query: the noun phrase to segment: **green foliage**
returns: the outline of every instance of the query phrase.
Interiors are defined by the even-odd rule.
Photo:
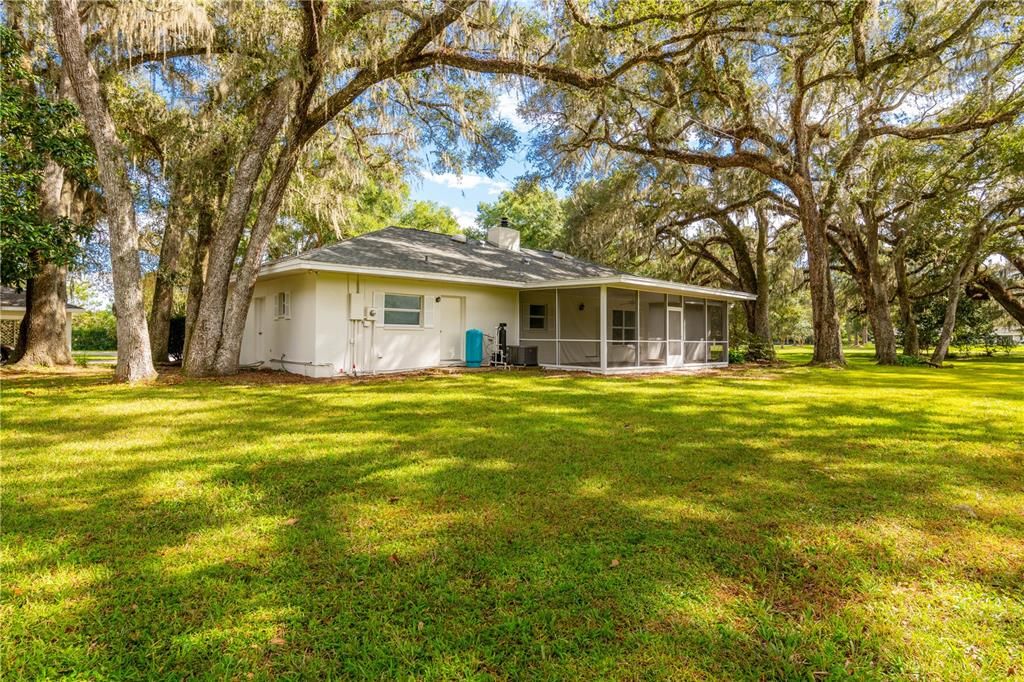
[[[772,298],[770,311],[772,332],[777,340],[790,341],[801,343],[811,339],[813,332],[808,288],[804,287],[799,289],[777,294]]]
[[[738,328],[733,327],[731,322],[729,336],[729,360],[730,364],[749,362],[760,362],[776,360],[774,342],[760,340],[749,333],[744,325]],[[741,314],[729,317],[742,317]],[[735,307],[740,310],[740,305]]]
[[[751,337],[746,344],[745,358],[752,361],[766,361],[775,359],[775,353],[773,341]]]
[[[390,175],[380,175],[375,179],[355,185],[336,176],[319,176],[312,174],[307,177],[302,176],[293,181],[288,203],[270,237],[268,252],[270,258],[279,258],[326,245],[347,238],[380,229],[394,222],[408,195],[408,187],[400,178]]]
[[[128,391],[107,381],[110,371],[3,376],[3,666],[5,679],[65,679],[770,680],[1007,679],[1019,675],[1024,601],[1021,462],[1024,356],[970,359],[951,372],[876,366],[871,351],[853,351],[848,371],[803,367],[633,379],[527,372],[398,377],[377,381],[327,382],[263,373],[224,380],[169,380]],[[810,348],[780,351],[791,362],[807,363]]]
[[[494,203],[481,202],[478,206],[477,222],[479,229],[478,237],[483,237],[488,229],[500,225],[502,217],[508,217],[510,226],[521,232],[521,246],[542,249],[555,248],[561,244],[565,228],[565,214],[562,202],[553,191],[541,187],[538,182],[527,179],[520,179],[512,189],[504,191]]]
[[[77,350],[99,350],[108,351],[117,349],[116,319],[113,313],[109,311],[98,311],[75,314],[72,318],[72,349]]]
[[[972,347],[986,346],[994,347],[995,341],[994,327],[1002,312],[997,305],[990,301],[978,300],[962,294],[958,301],[956,320],[951,345],[961,349],[961,355],[969,355]],[[938,295],[916,302],[915,309],[920,342],[923,347],[935,347],[943,324],[947,300],[945,295]]]
[[[914,356],[910,356],[901,354],[897,356],[896,361],[897,365],[904,366],[914,366],[923,364],[923,361],[919,358]]]
[[[93,164],[93,154],[75,107],[67,101],[53,102],[38,93],[41,85],[26,67],[24,54],[18,35],[6,26],[0,26],[0,136],[0,271],[0,278],[5,284],[18,285],[33,275],[36,260],[69,265],[79,253],[79,240],[85,236],[88,229],[63,218],[51,223],[41,219],[39,189],[47,159],[52,160],[62,166],[68,174],[80,183],[87,183],[89,170]]]
[[[450,207],[439,205],[435,201],[413,201],[397,219],[398,226],[448,234],[457,234],[463,231]]]

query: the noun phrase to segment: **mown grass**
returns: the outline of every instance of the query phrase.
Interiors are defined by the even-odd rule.
[[[955,362],[952,369],[874,367],[864,352],[852,352],[850,370],[781,367],[701,376],[605,378],[527,372],[418,377],[356,383],[177,382],[135,389],[110,384],[107,371],[3,377],[2,663],[6,678],[241,678],[512,679],[863,678],[1010,678],[1024,675],[1024,362],[1020,355]]]

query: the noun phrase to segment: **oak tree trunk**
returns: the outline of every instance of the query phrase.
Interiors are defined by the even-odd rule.
[[[894,254],[893,262],[897,289],[897,296],[899,304],[901,324],[903,332],[903,354],[915,358],[920,352],[920,346],[918,329],[914,315],[909,292],[909,280],[907,274],[905,256],[902,248],[897,248]]]
[[[36,253],[32,258],[33,277],[29,281],[26,288],[26,309],[19,328],[18,344],[14,354],[17,364],[24,366],[32,365],[51,366],[72,364],[67,332],[66,301],[67,297],[66,268],[43,260]],[[70,192],[65,191],[64,169],[52,160],[46,160],[39,192],[39,217],[43,223],[55,223],[70,212]]]
[[[20,348],[16,349],[17,364],[21,366],[37,365],[42,366],[68,365],[72,363],[68,338],[66,306],[66,267],[44,262],[36,266],[35,274],[26,289],[26,311],[19,330]]]
[[[204,205],[199,211],[197,218],[198,222],[186,303],[186,321],[183,351],[183,364],[189,354],[190,342],[193,328],[200,304],[205,280],[210,239],[212,235],[214,215],[212,210],[208,205]]]
[[[759,209],[757,216],[756,278],[756,290],[757,298],[754,310],[754,328],[753,332],[761,347],[759,353],[762,358],[774,360],[775,356],[770,319],[770,279],[767,255],[768,231],[768,220]]]
[[[889,300],[889,292],[884,273],[879,260],[879,243],[878,226],[872,222],[866,236],[868,276],[870,295],[866,300],[874,337],[876,358],[879,364],[892,365],[897,364],[896,334],[890,313]]]
[[[872,258],[871,253],[859,253],[858,259],[874,260],[874,263],[856,263],[854,278],[864,302],[871,331],[874,338],[876,360],[879,364],[888,365],[896,364],[897,358],[895,330],[890,316],[888,290],[877,263],[877,258]]]
[[[829,248],[826,233],[826,227],[815,201],[808,195],[799,200],[801,222],[804,233],[808,257],[809,278],[812,309],[814,344],[812,364],[845,365],[841,339],[841,331],[829,265]]]
[[[280,82],[270,95],[251,138],[236,168],[235,177],[222,218],[211,239],[208,256],[207,269],[203,290],[189,340],[189,349],[183,366],[187,375],[200,376],[218,373],[218,354],[225,331],[225,318],[232,271],[257,183],[267,154],[283,125],[293,90],[291,83]],[[247,253],[252,251],[256,242],[251,236]],[[272,219],[276,221],[276,210]]]
[[[213,369],[215,374],[224,375],[237,372],[244,328],[253,291],[270,233],[275,223],[290,180],[301,153],[302,143],[292,140],[282,149],[255,222],[250,234],[250,242],[229,297],[222,334]]]
[[[168,208],[166,224],[155,278],[153,300],[148,324],[151,350],[154,361],[158,363],[167,362],[169,358],[168,348],[170,327],[175,285],[178,273],[178,264],[187,223],[186,217],[180,206],[182,188],[179,182],[174,182],[170,193],[171,203]]]
[[[1024,303],[1017,299],[1011,291],[1005,287],[1001,281],[989,274],[985,274],[976,279],[976,283],[987,291],[990,296],[1009,314],[1020,324],[1024,326]]]
[[[890,315],[887,292],[884,284],[876,281],[868,281],[861,286],[875,345],[875,356],[878,363],[885,365],[892,365],[897,363],[897,356],[895,332]]]
[[[758,207],[755,211],[757,222],[757,231],[755,249],[753,257],[748,244],[748,238],[731,217],[722,213],[716,218],[729,244],[735,266],[736,276],[742,290],[758,295],[755,301],[743,301],[747,330],[751,336],[747,351],[747,358],[751,360],[774,359],[774,350],[771,338],[769,308],[769,273],[767,265],[767,244],[769,223],[762,209]]]
[[[51,0],[49,4],[58,48],[96,154],[100,181],[104,191],[109,233],[115,306],[117,311],[118,355],[114,378],[119,381],[133,382],[151,379],[156,375],[153,365],[142,293],[138,238],[133,201],[126,171],[125,155],[109,110],[102,96],[99,78],[86,52],[81,30],[77,0]]]
[[[756,325],[755,319],[756,315],[756,301],[743,301],[742,304],[744,312],[745,324],[748,334],[753,337],[755,335]]]
[[[957,267],[950,281],[947,304],[944,315],[943,323],[937,343],[931,357],[931,362],[935,365],[941,366],[948,352],[956,322],[956,314],[960,296],[963,270]]]
[[[956,314],[964,277],[974,263],[986,235],[983,224],[979,223],[974,226],[967,247],[961,260],[954,268],[950,281],[948,299],[943,322],[938,341],[931,358],[932,364],[941,366],[949,349],[956,322]]]

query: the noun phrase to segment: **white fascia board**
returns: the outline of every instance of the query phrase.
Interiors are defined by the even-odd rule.
[[[363,267],[337,264],[306,260],[291,260],[285,262],[264,266],[259,273],[260,277],[306,271],[310,270],[406,279],[439,281],[453,283],[473,284],[517,289],[522,288],[524,283],[519,281],[499,280],[448,274]]]
[[[601,286],[622,285],[664,291],[668,291],[696,295],[707,298],[726,300],[756,300],[756,295],[744,292],[682,284],[666,281],[627,275],[617,275],[617,276],[563,280],[551,280],[527,283],[522,288],[529,289],[564,287]]]

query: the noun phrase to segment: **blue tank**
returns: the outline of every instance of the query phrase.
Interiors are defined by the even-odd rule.
[[[470,329],[466,331],[466,367],[480,367],[483,359],[483,348],[484,336],[483,332],[477,329]]]

